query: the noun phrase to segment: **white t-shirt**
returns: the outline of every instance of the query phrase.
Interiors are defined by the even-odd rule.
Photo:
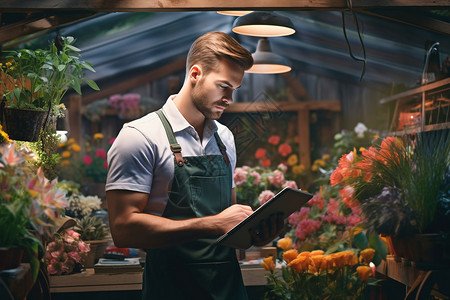
[[[165,209],[174,174],[174,159],[164,127],[156,113],[152,112],[141,118],[128,123],[124,125],[108,153],[108,174],[106,184],[106,191],[115,190],[125,190],[148,193],[149,199],[144,212],[161,216]],[[163,108],[163,112],[171,125],[175,136],[182,149],[182,157],[221,154],[214,136],[214,132],[218,132],[219,136],[226,147],[233,174],[236,162],[236,153],[233,134],[227,127],[214,120],[206,120],[202,142],[193,127],[186,120],[178,110],[172,100],[176,96],[170,96]]]

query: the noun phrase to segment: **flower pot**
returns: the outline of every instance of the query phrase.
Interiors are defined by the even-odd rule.
[[[98,262],[99,258],[103,257],[106,248],[109,244],[110,240],[106,239],[102,240],[98,240],[86,241],[84,242],[90,245],[90,251],[88,252],[86,257],[84,261],[84,267],[87,268],[91,268]]]
[[[16,248],[0,248],[0,271],[9,269],[13,269],[18,267],[22,261],[23,253],[24,253],[24,249]]]
[[[6,107],[4,109],[4,124],[7,132],[10,138],[14,140],[34,142],[38,140],[40,132],[43,126],[47,116],[48,112],[44,110],[25,109]]]

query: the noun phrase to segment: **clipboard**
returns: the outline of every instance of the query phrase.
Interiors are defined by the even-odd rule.
[[[283,213],[285,219],[294,212],[298,210],[312,198],[312,194],[288,187],[286,187],[257,209],[250,215],[226,233],[217,239],[216,243],[238,249],[247,249],[252,246],[252,238],[249,232],[249,229],[258,227],[260,222],[261,221],[270,217],[272,214]]]

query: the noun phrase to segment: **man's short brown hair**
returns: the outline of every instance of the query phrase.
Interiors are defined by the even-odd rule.
[[[212,31],[201,36],[192,44],[187,56],[186,69],[187,74],[193,65],[198,64],[202,66],[204,72],[207,73],[213,70],[217,67],[219,61],[224,58],[228,59],[237,64],[244,70],[248,70],[253,64],[253,59],[251,53],[241,45],[233,38],[227,34],[217,31]]]

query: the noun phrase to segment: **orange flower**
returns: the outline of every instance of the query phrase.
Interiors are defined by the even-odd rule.
[[[268,271],[273,271],[275,268],[275,264],[272,257],[273,256],[269,256],[269,257],[264,258],[262,264],[261,264],[264,269]]]
[[[342,170],[340,167],[336,167],[336,168],[333,172],[330,177],[330,182],[331,186],[335,186],[340,183],[343,179]]]
[[[310,255],[310,256],[323,255],[324,253],[324,251],[322,250],[315,250],[311,252]]]
[[[296,272],[300,273],[307,269],[308,263],[308,257],[304,256],[298,256],[298,257],[291,261],[288,265],[290,267],[296,271]]]
[[[366,264],[369,264],[372,260],[374,256],[375,252],[375,250],[371,248],[369,248],[362,250],[360,253],[360,261]]]
[[[285,143],[283,144],[281,144],[278,148],[278,152],[284,157],[285,157],[291,153],[292,151],[292,149],[290,145]]]
[[[266,149],[262,148],[258,148],[255,153],[255,158],[258,159],[263,159],[266,155]]]
[[[313,265],[317,271],[321,270],[322,264],[324,261],[324,255],[315,255],[310,257],[313,264]]]
[[[368,266],[360,266],[356,269],[360,278],[363,282],[367,282],[369,277],[369,276],[373,276],[372,269]]]
[[[292,249],[285,252],[284,251],[283,258],[288,264],[298,256],[298,251],[294,249]]]
[[[285,251],[286,251],[292,248],[292,242],[293,242],[291,238],[287,237],[284,237],[286,238],[281,239],[277,242],[277,246]]]

